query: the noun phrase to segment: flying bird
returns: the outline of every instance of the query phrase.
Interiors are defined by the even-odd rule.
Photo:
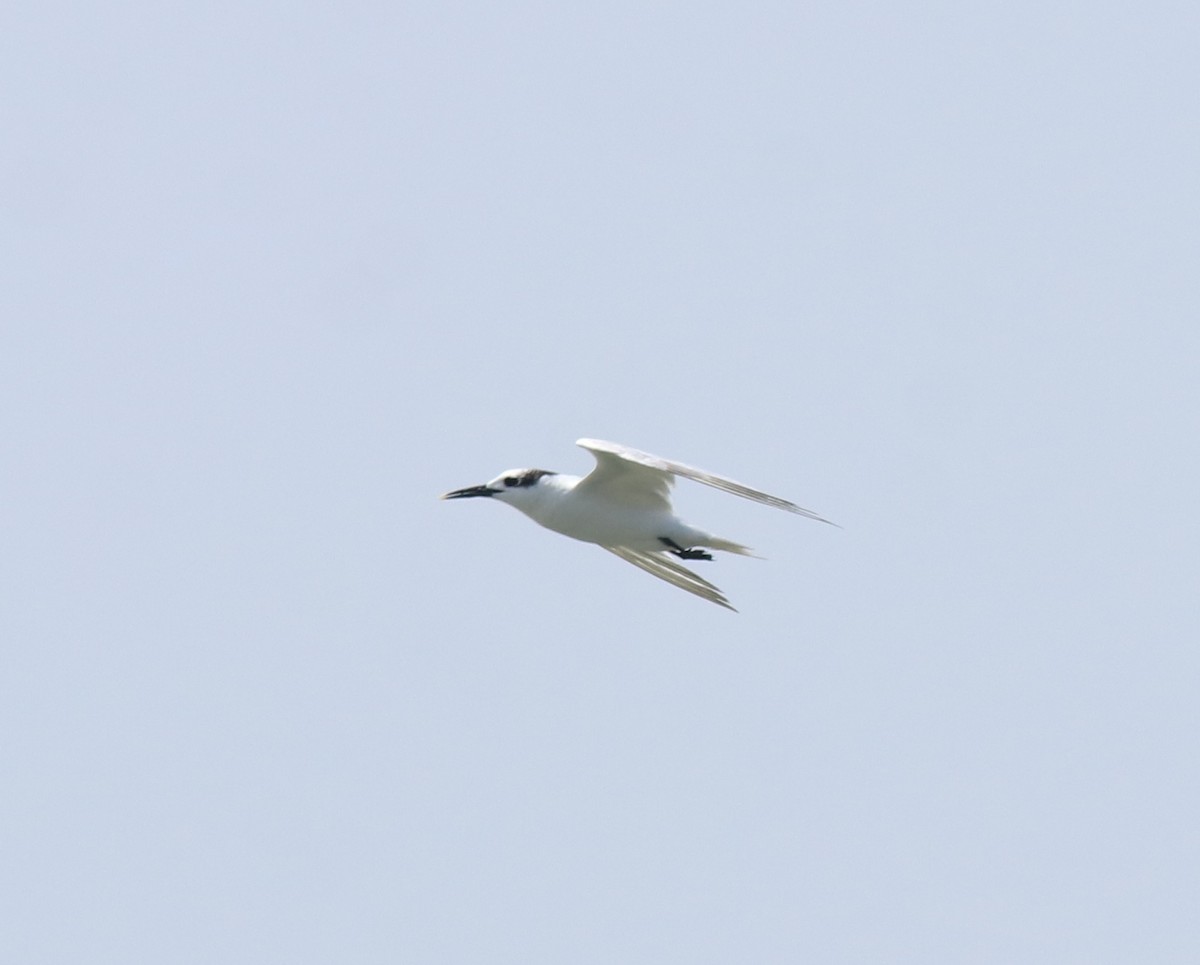
[[[700,547],[753,557],[749,548],[693,527],[676,516],[670,502],[670,488],[679,476],[773,507],[833,525],[830,520],[790,502],[717,475],[615,443],[585,438],[576,442],[595,456],[596,466],[585,478],[539,469],[510,469],[485,484],[446,492],[441,499],[489,497],[511,505],[544,527],[580,541],[597,544],[620,558],[673,585],[727,609],[734,609],[719,589],[675,560],[711,561],[713,556]]]

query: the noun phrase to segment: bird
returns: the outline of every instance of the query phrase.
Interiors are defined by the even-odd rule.
[[[547,529],[584,542],[596,544],[629,563],[674,586],[727,609],[737,612],[719,588],[676,561],[713,561],[710,549],[746,556],[755,556],[748,547],[713,535],[681,520],[672,509],[670,491],[677,476],[829,525],[838,525],[814,512],[722,476],[613,442],[584,438],[576,443],[594,456],[597,466],[583,478],[536,468],[510,469],[486,483],[446,492],[440,499],[490,498],[511,505]]]

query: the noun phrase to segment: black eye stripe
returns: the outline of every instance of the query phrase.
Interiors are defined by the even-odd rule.
[[[513,488],[526,488],[532,486],[541,478],[545,476],[554,475],[554,472],[540,469],[531,469],[523,472],[518,475],[504,477],[503,481],[506,487]]]

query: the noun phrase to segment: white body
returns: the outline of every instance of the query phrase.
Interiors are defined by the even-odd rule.
[[[641,552],[663,552],[666,547],[661,538],[667,538],[682,548],[702,546],[728,550],[735,545],[690,526],[674,515],[670,508],[630,505],[621,490],[593,489],[576,492],[584,478],[560,474],[540,478],[536,486],[508,492],[503,500],[521,511],[544,527],[575,539],[608,547],[622,547]]]
[[[512,469],[484,485],[446,493],[443,498],[486,496],[508,503],[548,529],[582,541],[597,544],[663,580],[728,609],[733,609],[719,589],[673,559],[712,559],[695,547],[704,547],[744,555],[752,555],[747,547],[712,535],[678,519],[670,504],[670,489],[677,475],[753,500],[820,521],[829,521],[790,502],[717,475],[613,443],[581,438],[577,443],[592,452],[598,462],[594,471],[584,478],[534,469]]]

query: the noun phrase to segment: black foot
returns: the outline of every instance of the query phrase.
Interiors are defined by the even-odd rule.
[[[681,547],[672,540],[665,537],[660,537],[660,541],[667,547],[673,555],[685,560],[699,560],[712,561],[714,556],[703,550],[693,548],[687,549]]]

